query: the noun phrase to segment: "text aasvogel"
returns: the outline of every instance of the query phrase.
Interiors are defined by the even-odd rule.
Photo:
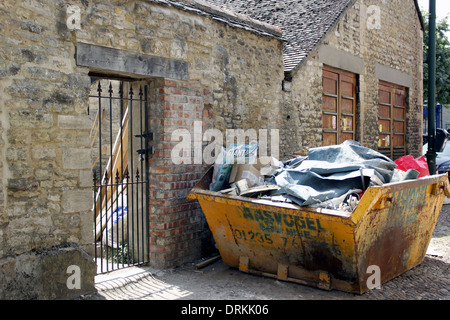
[[[283,225],[289,228],[296,226],[300,229],[308,229],[314,231],[326,231],[321,225],[320,220],[302,216],[296,215],[294,216],[286,214],[276,212],[268,211],[257,209],[252,209],[245,207],[243,209],[243,218],[255,221],[261,224],[261,227],[266,228]]]

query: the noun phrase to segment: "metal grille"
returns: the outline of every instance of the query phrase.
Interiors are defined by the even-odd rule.
[[[95,258],[98,268],[98,273],[103,273],[131,266],[145,264],[149,262],[148,193],[148,145],[151,135],[148,131],[147,96],[147,86],[138,86],[135,90],[136,84],[120,81],[110,81],[105,91],[105,80],[95,80],[99,82],[96,88],[97,93],[90,95],[90,102],[88,113],[91,114],[91,109],[97,109],[94,119],[91,134],[91,143],[97,151],[93,160],[94,220]]]

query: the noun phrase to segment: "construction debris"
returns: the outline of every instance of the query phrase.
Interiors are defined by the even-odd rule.
[[[308,156],[299,156],[283,162],[271,157],[256,158],[257,145],[234,145],[226,151],[225,147],[215,164],[213,181],[209,190],[219,191],[224,194],[282,202],[292,203],[301,206],[306,206],[352,212],[356,207],[367,189],[372,186],[379,186],[396,181],[418,178],[429,175],[426,171],[423,159],[415,159],[410,156],[402,158],[395,162],[378,152],[362,146],[356,141],[347,141],[340,145],[322,147],[310,149]]]

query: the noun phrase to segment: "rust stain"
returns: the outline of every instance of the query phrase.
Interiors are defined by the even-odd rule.
[[[366,252],[362,271],[365,272],[369,266],[374,265],[378,266],[381,271],[381,279],[382,283],[396,276],[402,272],[407,270],[407,268],[405,256],[409,256],[410,241],[409,236],[404,233],[402,227],[397,227],[388,229],[383,232]]]
[[[449,186],[448,177],[443,175],[414,181],[369,188],[354,213],[350,215],[341,214],[337,211],[316,210],[311,208],[285,208],[231,196],[226,196],[203,189],[209,183],[202,183],[191,192],[191,199],[199,199],[204,213],[221,253],[224,262],[231,266],[238,267],[269,276],[279,274],[282,279],[299,283],[306,283],[324,288],[332,288],[355,293],[367,292],[368,267],[374,265],[380,268],[381,283],[388,281],[422,262],[443,202],[444,194],[441,187],[437,191],[436,183],[444,184],[447,194]]]

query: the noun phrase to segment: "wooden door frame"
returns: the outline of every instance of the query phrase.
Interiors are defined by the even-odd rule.
[[[395,122],[403,121],[403,150],[400,155],[406,155],[407,148],[406,143],[406,137],[407,127],[406,123],[407,119],[408,99],[408,89],[407,87],[384,81],[379,80],[378,87],[378,123],[380,127],[380,120],[389,120],[390,122],[389,132],[385,131],[380,128],[379,132],[378,147],[379,151],[383,153],[384,150],[386,155],[387,148],[383,148],[381,145],[381,139],[380,135],[382,134],[390,136],[389,153],[389,157],[395,160],[396,153],[396,149],[401,150],[395,147],[395,141],[394,137],[396,134],[394,126]],[[380,101],[380,93],[381,85],[385,87],[390,88],[390,118],[380,117],[379,109],[381,105],[386,105]],[[395,104],[395,94],[399,90],[405,92],[405,101],[403,106],[399,106]],[[396,119],[395,117],[394,108],[400,108],[398,107],[404,108],[403,113],[404,119]]]
[[[324,79],[324,71],[336,74],[338,75],[337,82],[338,82],[337,91],[336,95],[330,94],[325,93],[323,88],[322,91],[322,98],[325,96],[335,97],[337,99],[336,104],[336,143],[338,144],[342,142],[342,133],[348,133],[352,134],[352,140],[356,140],[356,136],[357,132],[356,128],[357,120],[356,122],[357,109],[357,92],[356,88],[358,84],[358,79],[357,74],[325,65],[323,65],[322,72],[322,79]],[[352,108],[353,112],[351,115],[352,119],[352,131],[343,130],[343,115],[345,115],[342,111],[342,98],[353,100],[352,104]],[[352,78],[353,89],[352,90],[352,96],[343,96],[341,83],[343,77],[347,77]],[[333,115],[333,112],[323,111],[323,103],[322,101],[322,119],[325,114]],[[322,124],[323,133],[330,132],[334,132],[335,130],[324,129]],[[322,138],[322,144],[324,145],[325,140],[326,139]]]

